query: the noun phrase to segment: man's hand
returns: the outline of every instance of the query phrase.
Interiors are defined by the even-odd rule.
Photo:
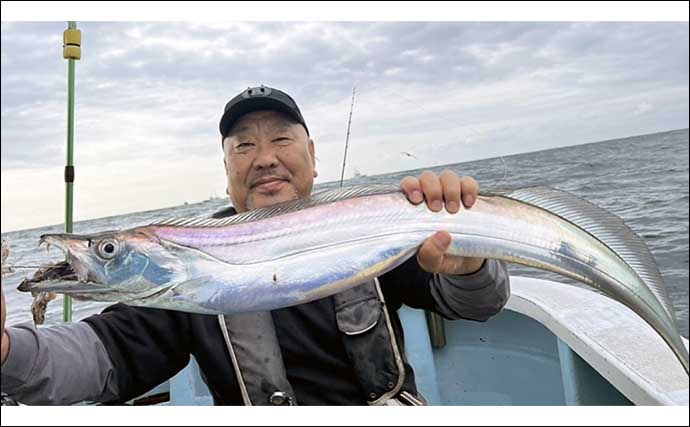
[[[430,210],[438,213],[445,208],[451,214],[457,213],[460,209],[460,202],[467,209],[471,208],[476,200],[479,193],[479,184],[472,177],[465,177],[461,178],[451,171],[444,171],[439,177],[428,171],[421,174],[419,178],[407,177],[402,180],[400,186],[410,202],[416,205],[425,201]],[[417,256],[420,266],[427,272],[451,275],[461,275],[474,273],[481,268],[485,260],[481,258],[454,257],[445,254],[451,243],[451,237],[449,233],[444,231],[439,231],[422,243]]]

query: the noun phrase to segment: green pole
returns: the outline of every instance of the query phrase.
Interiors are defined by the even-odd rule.
[[[75,90],[75,60],[80,58],[80,34],[78,42],[69,38],[67,31],[65,35],[63,50],[63,57],[68,60],[68,88],[67,123],[67,156],[65,172],[66,193],[65,220],[65,232],[69,234],[73,232],[74,164],[73,146],[74,142],[74,108],[75,104],[74,100]],[[72,322],[72,300],[69,296],[65,296],[63,303],[63,320],[66,322]],[[76,22],[69,20],[67,30],[76,30]],[[73,50],[76,46],[76,52]]]

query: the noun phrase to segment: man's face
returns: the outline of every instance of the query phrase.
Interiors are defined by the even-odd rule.
[[[315,171],[314,143],[309,138],[304,127],[294,123],[284,114],[273,111],[256,111],[241,117],[234,125],[224,141],[224,159],[230,196],[236,211],[242,212],[306,197],[311,193]]]

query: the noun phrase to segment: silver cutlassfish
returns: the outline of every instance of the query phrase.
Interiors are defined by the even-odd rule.
[[[645,244],[616,216],[568,193],[546,188],[532,188],[501,194],[479,196],[474,206],[454,214],[430,211],[424,204],[413,206],[396,186],[370,185],[328,191],[305,199],[220,219],[174,219],[134,229],[83,236],[59,234],[42,236],[42,242],[60,247],[66,254],[66,261],[44,270],[19,286],[21,291],[55,291],[79,298],[209,314],[224,314],[269,310],[304,303],[332,295],[392,269],[414,255],[422,242],[436,231],[447,230],[452,236],[451,255],[501,259],[563,274],[598,289],[633,310],[663,337],[688,372],[688,355],[674,321],[673,309],[654,259]]]

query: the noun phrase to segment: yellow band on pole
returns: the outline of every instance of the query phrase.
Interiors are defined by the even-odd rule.
[[[81,31],[78,29],[66,29],[63,34],[63,59],[72,59],[79,60],[81,57]]]

